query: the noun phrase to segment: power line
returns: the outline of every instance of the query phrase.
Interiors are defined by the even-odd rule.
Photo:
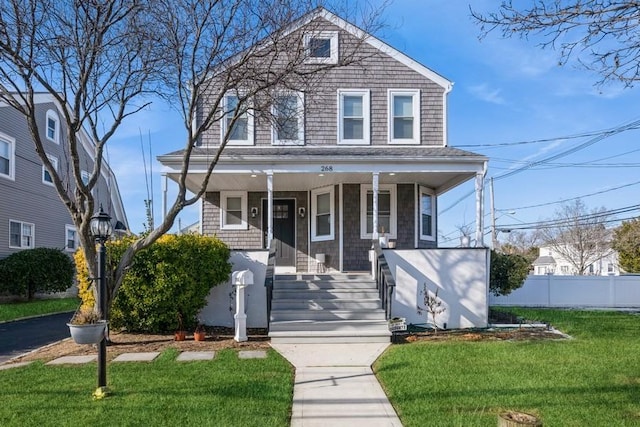
[[[585,142],[556,154],[534,162],[530,162],[513,170],[494,177],[494,181],[503,179],[532,168],[536,166],[550,162],[574,153],[612,136],[628,130],[637,129],[640,125],[640,120],[635,120],[633,122],[613,128],[590,139]],[[446,208],[439,212],[444,213],[456,206],[468,197],[472,195],[476,191],[472,190],[471,191],[462,196]],[[484,185],[486,188],[486,181]]]
[[[599,136],[600,135],[605,135],[615,130],[616,128],[608,129],[587,132],[565,136],[556,137],[526,141],[522,141],[487,144],[469,144],[455,145],[455,147],[462,148],[494,148],[515,146],[551,142],[574,139]],[[640,123],[636,122],[635,126],[628,129],[629,130],[636,129],[640,129]]]
[[[640,184],[640,181],[635,181],[635,182],[624,184],[616,187],[587,194],[566,199],[562,199],[557,201],[525,206],[497,209],[498,212],[517,210],[522,210],[552,205],[554,204],[563,203],[580,199],[609,192],[628,187]]]

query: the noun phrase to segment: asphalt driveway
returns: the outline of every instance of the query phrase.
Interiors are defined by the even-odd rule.
[[[3,363],[12,358],[40,347],[60,340],[70,336],[68,327],[66,325],[74,312],[69,312],[4,323],[0,323],[0,363]]]

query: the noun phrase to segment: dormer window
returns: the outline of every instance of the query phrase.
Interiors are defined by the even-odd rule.
[[[46,114],[46,135],[47,139],[59,145],[60,140],[60,136],[59,121],[58,115],[52,110],[48,110]]]
[[[305,35],[304,40],[304,44],[307,57],[307,62],[312,63],[319,63],[336,64],[338,61],[338,33],[333,31],[322,31]]]

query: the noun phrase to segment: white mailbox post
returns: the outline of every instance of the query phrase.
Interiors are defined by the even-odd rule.
[[[232,272],[232,285],[236,287],[236,312],[234,316],[235,322],[235,334],[234,339],[238,342],[243,342],[248,340],[246,332],[246,319],[247,317],[245,313],[245,287],[254,283],[253,274],[250,270],[242,270]]]

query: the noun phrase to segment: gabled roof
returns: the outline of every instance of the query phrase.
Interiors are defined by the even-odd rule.
[[[287,34],[297,30],[306,25],[315,19],[322,18],[328,21],[358,38],[360,38],[370,45],[431,80],[448,91],[452,89],[453,83],[444,77],[435,72],[377,38],[325,9],[326,8],[319,7],[293,23],[289,29],[284,33]]]
[[[539,256],[533,263],[533,265],[555,265],[556,263],[555,259],[551,256]]]

